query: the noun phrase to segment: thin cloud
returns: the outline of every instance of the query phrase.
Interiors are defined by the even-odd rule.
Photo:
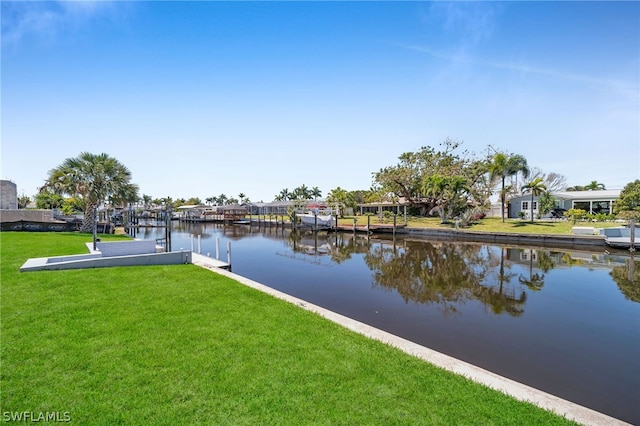
[[[423,18],[428,24],[434,24],[440,27],[454,40],[460,43],[475,45],[491,37],[494,31],[496,17],[499,13],[502,6],[487,2],[443,2],[437,1],[431,3],[427,13]]]
[[[42,42],[50,42],[56,39],[62,32],[75,30],[90,24],[92,20],[103,16],[104,12],[112,9],[112,2],[104,1],[73,1],[69,2],[51,1],[44,1],[40,2],[2,2],[2,47],[13,46],[18,46],[27,39],[35,39]]]
[[[637,84],[625,81],[606,78],[602,78],[539,67],[519,63],[477,60],[468,55],[462,54],[449,54],[426,47],[413,45],[404,47],[405,48],[430,55],[435,58],[450,62],[467,63],[473,65],[487,66],[492,68],[508,70],[520,73],[536,75],[541,75],[573,81],[608,87],[614,89],[630,93],[637,96],[640,90]]]

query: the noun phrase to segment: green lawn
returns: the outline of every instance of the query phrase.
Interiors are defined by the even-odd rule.
[[[571,424],[564,419],[444,371],[383,344],[361,336],[308,312],[194,265],[155,266],[19,273],[18,269],[27,258],[86,252],[84,244],[92,236],[71,234],[1,232],[1,244],[1,372],[0,381],[1,412],[68,412],[74,424],[254,425],[259,424],[305,425],[508,424]]]
[[[505,233],[539,234],[572,235],[574,226],[584,226],[598,228],[612,227],[622,225],[615,222],[595,222],[579,221],[575,224],[568,220],[535,220],[532,224],[529,220],[513,219],[506,219],[503,223],[501,218],[485,218],[474,222],[468,227],[458,229],[462,231]],[[348,216],[338,219],[338,226],[353,227],[355,217],[357,226],[363,227],[368,224],[374,225],[382,223],[388,225],[393,224],[393,217],[383,217],[381,222],[379,215],[371,215],[368,220],[366,215]],[[440,217],[408,217],[406,227],[419,228],[428,228],[452,230],[456,225],[452,222],[442,224]],[[289,223],[289,218],[284,216],[259,216],[260,220],[284,222]],[[404,225],[404,219],[403,215],[397,215],[397,225]],[[254,215],[250,218],[258,219],[258,215]]]
[[[537,220],[532,223],[528,220],[512,219],[506,219],[504,223],[498,218],[485,218],[472,223],[469,227],[458,229],[462,231],[505,233],[544,234],[558,234],[571,235],[573,226],[586,226],[600,228],[620,226],[620,223],[610,222],[578,222],[574,225],[571,221],[563,220],[552,221],[548,220]],[[456,227],[453,222],[442,224],[440,218],[434,217],[409,217],[407,223],[407,227],[418,228],[453,229]],[[353,226],[353,217],[340,218],[338,222],[340,226]],[[357,226],[365,226],[367,223],[367,216],[357,216]],[[370,221],[372,225],[380,223],[379,216],[371,216]],[[404,224],[404,218],[398,215],[397,224]],[[393,219],[385,218],[382,223],[393,224]]]

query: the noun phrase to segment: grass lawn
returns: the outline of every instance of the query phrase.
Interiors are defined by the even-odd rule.
[[[612,222],[595,222],[579,221],[575,224],[568,220],[535,220],[532,224],[531,220],[507,219],[503,223],[501,218],[485,218],[472,223],[469,227],[458,229],[463,231],[502,233],[543,234],[566,235],[573,235],[572,227],[577,226],[583,226],[601,228],[620,226],[620,223]],[[393,217],[387,217],[380,221],[379,215],[371,215],[368,223],[367,215],[347,216],[338,219],[338,226],[353,227],[355,217],[357,226],[363,227],[368,224],[374,225],[382,223],[388,225],[393,224]],[[439,217],[408,217],[407,227],[416,228],[428,228],[452,230],[456,227],[453,222],[442,224]],[[289,218],[285,216],[259,216],[260,220],[268,220],[290,223]],[[404,225],[404,218],[401,214],[397,216],[397,225]],[[254,215],[250,218],[258,219],[258,215]]]
[[[1,232],[1,244],[1,360],[0,391],[1,412],[67,412],[75,424],[294,425],[342,424],[346,425],[465,424],[572,424],[567,420],[444,371],[383,344],[354,333],[306,311],[194,265],[150,266],[20,273],[18,269],[27,258],[85,252],[90,235],[72,234]]]
[[[578,222],[574,225],[571,221],[563,220],[554,221],[544,220],[536,220],[533,223],[527,220],[513,219],[506,219],[504,223],[498,218],[484,218],[473,223],[468,228],[460,228],[460,231],[486,232],[499,233],[507,233],[573,235],[572,226],[584,226],[600,228],[620,226],[620,223],[610,222]],[[454,229],[454,222],[442,224],[440,218],[434,217],[409,217],[407,223],[407,227],[418,228]],[[338,224],[342,226],[353,226],[353,216],[339,219]],[[357,216],[357,226],[365,226],[367,223],[367,216]],[[370,223],[372,225],[380,223],[379,216],[371,216]],[[404,218],[398,215],[397,224],[404,224]],[[383,219],[383,223],[392,224],[394,219]]]

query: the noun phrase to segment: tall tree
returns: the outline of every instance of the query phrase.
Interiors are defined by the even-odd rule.
[[[531,192],[530,210],[531,222],[534,223],[534,196],[539,196],[546,191],[546,187],[542,178],[538,177],[525,184],[522,188],[523,193]]]
[[[143,205],[144,209],[148,209],[152,201],[152,197],[149,195],[143,194],[142,197]]]
[[[462,195],[469,192],[469,183],[467,179],[462,176],[452,176],[432,175],[425,178],[423,182],[423,190],[424,194],[434,198],[436,201],[436,206],[433,210],[438,210],[442,223],[446,223],[454,214],[455,210],[462,210],[466,204],[466,198]]]
[[[321,197],[322,193],[322,191],[316,186],[315,186],[311,188],[310,195],[313,197],[314,201],[318,199],[317,198]]]
[[[300,200],[307,200],[311,199],[311,194],[309,188],[304,184],[302,184],[302,185],[294,189],[293,194],[293,199]]]
[[[349,204],[349,192],[344,189],[340,187],[337,187],[329,192],[327,196],[327,203],[334,203],[338,206],[339,214],[342,218],[344,216],[344,212],[343,208]]]
[[[640,220],[640,179],[629,183],[622,190],[619,197],[614,204],[614,211],[620,218]]]
[[[275,196],[275,200],[278,201],[286,201],[290,199],[291,199],[291,194],[287,187],[281,190],[279,194]]]
[[[441,145],[441,149],[437,150],[432,147],[423,147],[417,152],[410,152],[404,153],[399,157],[400,161],[397,165],[383,168],[373,174],[374,182],[383,192],[392,194],[396,197],[402,198],[414,208],[420,210],[420,215],[424,215],[436,205],[437,201],[434,197],[424,193],[424,181],[428,176],[437,175],[447,177],[461,176],[467,178],[472,188],[470,195],[475,204],[484,204],[486,200],[482,190],[483,182],[483,175],[488,174],[485,160],[476,160],[470,157],[467,151],[458,154],[457,150],[462,143],[447,138]]]
[[[535,167],[530,170],[529,178],[532,180],[538,177],[542,178],[549,192],[554,192],[563,191],[567,189],[567,183],[566,185],[567,178],[563,175],[555,172],[545,173],[540,169]]]
[[[49,176],[41,191],[50,191],[61,195],[78,196],[84,204],[84,218],[81,231],[86,232],[92,232],[95,212],[96,208],[110,197],[128,198],[135,202],[137,198],[138,185],[131,184],[131,173],[128,168],[114,158],[104,153],[95,155],[87,152],[82,152],[78,157],[66,159],[61,165],[49,171]]]
[[[526,179],[529,175],[529,170],[526,159],[522,156],[517,154],[506,154],[498,151],[494,156],[492,161],[489,166],[489,172],[492,179],[500,178],[501,184],[501,189],[500,193],[501,203],[501,213],[502,223],[505,220],[504,209],[506,201],[506,178],[509,177],[514,176],[521,172]]]

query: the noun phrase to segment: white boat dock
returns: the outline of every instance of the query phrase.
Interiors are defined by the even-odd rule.
[[[230,263],[194,252],[192,252],[192,263],[199,266],[209,269],[223,269],[230,270],[231,266]]]

